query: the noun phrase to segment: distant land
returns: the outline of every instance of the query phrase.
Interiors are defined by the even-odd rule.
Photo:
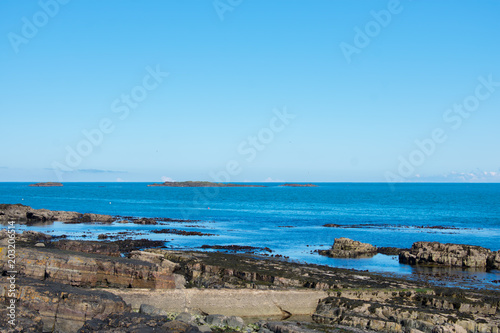
[[[41,182],[39,183],[31,184],[28,186],[35,187],[62,187],[63,185],[62,183],[56,182]]]
[[[290,187],[317,187],[317,185],[313,184],[299,184],[291,183],[287,183],[279,186]]]
[[[204,181],[186,181],[182,182],[168,182],[152,184],[146,185],[153,187],[267,187],[262,185],[248,185],[244,184],[224,183],[216,183]]]

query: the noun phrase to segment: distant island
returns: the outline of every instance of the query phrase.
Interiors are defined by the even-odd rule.
[[[313,184],[297,184],[291,183],[287,183],[279,186],[292,187],[317,187],[317,185]]]
[[[42,182],[38,183],[28,185],[31,187],[62,187],[63,185],[62,183],[56,182]]]
[[[153,187],[266,187],[262,185],[248,185],[244,184],[224,183],[216,183],[204,181],[185,181],[183,182],[168,182],[152,184],[146,185]]]

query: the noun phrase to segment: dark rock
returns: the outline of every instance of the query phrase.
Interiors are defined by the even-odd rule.
[[[62,183],[58,182],[43,182],[39,183],[31,184],[28,186],[33,187],[62,187],[63,185]]]
[[[134,219],[133,222],[134,224],[151,225],[157,225],[157,221],[155,219],[151,218],[141,218],[139,219]]]

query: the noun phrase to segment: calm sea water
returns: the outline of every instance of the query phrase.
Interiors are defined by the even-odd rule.
[[[334,259],[316,255],[312,250],[330,248],[336,237],[346,237],[380,246],[409,247],[416,241],[434,241],[478,245],[497,251],[500,247],[500,184],[395,184],[392,188],[382,183],[317,183],[318,187],[295,188],[263,183],[264,188],[191,188],[147,187],[147,183],[65,183],[63,187],[29,187],[27,183],[0,183],[0,203],[22,203],[30,207],[137,217],[164,217],[197,220],[189,223],[169,223],[169,228],[217,234],[219,236],[207,237],[152,234],[147,231],[165,226],[146,226],[130,224],[69,224],[55,223],[29,228],[58,235],[63,233],[78,240],[84,233],[91,239],[102,233],[115,233],[125,231],[144,233],[138,237],[169,241],[166,245],[175,248],[196,248],[202,245],[247,245],[271,248],[274,252],[301,261],[343,267],[401,274],[415,273],[416,269],[406,265],[400,265],[395,257],[380,255],[367,259]],[[485,282],[500,279],[498,271],[476,275]],[[353,228],[324,228],[327,223],[345,225]],[[441,226],[451,229],[436,229],[427,227]],[[20,231],[29,227],[20,226]]]

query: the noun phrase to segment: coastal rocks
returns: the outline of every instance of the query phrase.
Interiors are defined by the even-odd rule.
[[[57,282],[74,286],[85,287],[143,288],[168,289],[176,288],[176,281],[181,281],[173,273],[176,264],[166,265],[157,265],[149,262],[129,259],[94,255],[44,248],[18,248],[16,254],[17,269],[20,275],[46,281]],[[0,259],[3,264],[2,271],[9,271],[5,248],[0,251]]]
[[[135,224],[150,225],[157,225],[157,221],[155,219],[151,218],[142,218],[133,220],[134,225]]]
[[[377,252],[377,248],[370,244],[352,240],[351,239],[342,237],[343,238],[336,238],[333,245],[331,249],[327,250],[319,250],[318,253],[327,256],[337,258],[350,258],[369,257],[375,255]]]
[[[31,207],[20,204],[0,204],[0,222],[5,222],[12,221],[30,223],[53,221],[59,221],[71,223],[105,222],[107,223],[115,221],[113,217],[109,215],[95,214],[88,213],[82,214],[77,212],[65,211],[55,211],[44,209],[32,209]]]
[[[224,327],[224,326],[236,328],[242,328],[246,325],[241,317],[233,316],[216,315],[218,314],[215,315],[208,315],[205,319],[205,321],[208,325]]]
[[[328,297],[320,302],[313,317],[314,322],[325,324],[337,324],[378,331],[405,331],[416,330],[427,333],[436,332],[498,332],[500,321],[499,304],[497,298],[483,295],[466,294],[449,289],[437,290],[402,290],[398,291],[376,290],[344,291],[339,291],[336,296]]]
[[[499,269],[500,265],[500,256],[498,252],[493,252],[488,249],[477,246],[457,244],[444,244],[437,242],[415,242],[409,251],[402,251],[399,255],[399,262],[403,264],[416,265],[435,265],[461,267]]]
[[[31,184],[28,186],[33,187],[62,187],[63,185],[62,183],[58,182],[43,182],[39,183]]]
[[[43,332],[75,332],[83,325],[85,321],[94,318],[104,318],[113,313],[119,314],[131,310],[121,298],[104,291],[90,290],[85,290],[57,283],[36,281],[28,278],[22,278],[17,281],[18,292],[17,306],[17,314],[23,321],[22,327],[27,332],[42,332],[39,327],[43,325]],[[5,301],[9,287],[6,283],[0,283],[0,300]]]

